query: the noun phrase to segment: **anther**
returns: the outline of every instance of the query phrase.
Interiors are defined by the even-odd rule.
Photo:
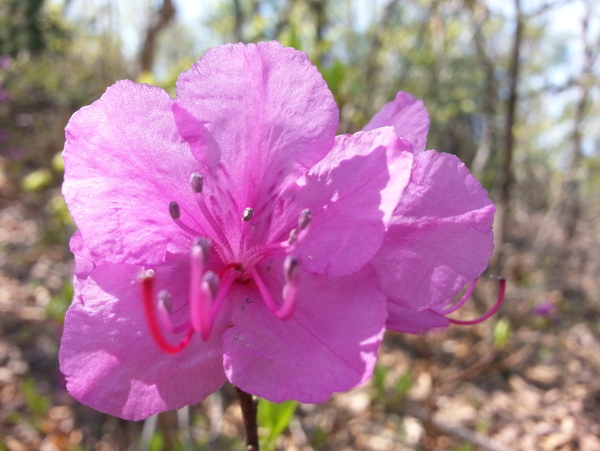
[[[166,290],[161,290],[158,294],[158,302],[161,307],[168,313],[172,313],[172,309],[171,294]]]
[[[212,242],[210,239],[202,236],[199,236],[195,238],[193,243],[192,248],[200,249],[202,251],[203,257],[205,264],[208,259]]]
[[[201,175],[199,172],[195,172],[191,174],[190,179],[190,183],[192,188],[195,193],[201,193],[203,189],[203,185],[204,183],[202,173]]]
[[[169,203],[169,213],[173,220],[174,219],[179,219],[181,215],[181,210],[179,204],[175,201],[173,201]]]
[[[246,222],[248,222],[252,219],[254,215],[254,211],[253,208],[247,207],[244,211],[242,216],[242,220]]]
[[[290,246],[294,245],[297,242],[298,238],[298,233],[297,229],[292,229],[290,232],[287,242]]]
[[[284,271],[284,275],[286,282],[295,282],[297,278],[299,263],[296,257],[289,255],[285,258],[283,267]]]
[[[202,277],[202,283],[208,287],[213,299],[216,297],[219,288],[220,280],[216,273],[212,271],[207,271]]]
[[[311,221],[312,217],[312,213],[310,209],[305,209],[301,211],[298,221],[298,225],[301,231],[307,228]]]

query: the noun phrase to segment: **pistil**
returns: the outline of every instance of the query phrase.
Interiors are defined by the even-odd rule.
[[[497,299],[493,307],[485,314],[473,320],[461,320],[449,318],[448,319],[451,323],[459,325],[474,325],[483,322],[497,312],[501,305],[504,298],[506,285],[506,280],[503,278],[498,278],[498,284],[499,286]],[[473,290],[469,289],[465,294],[471,294]],[[463,299],[456,304],[464,303]],[[474,288],[475,283],[473,283],[471,288],[475,289]],[[440,313],[445,314],[447,313],[437,312]]]
[[[151,334],[158,345],[165,353],[174,354],[181,352],[188,344],[193,333],[193,328],[189,327],[185,335],[178,343],[174,345],[167,341],[162,333],[158,322],[154,305],[154,299],[153,294],[155,274],[153,270],[148,270],[139,277],[142,289],[142,296],[147,319],[150,329]]]

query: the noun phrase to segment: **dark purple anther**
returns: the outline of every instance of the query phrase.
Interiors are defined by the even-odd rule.
[[[253,217],[254,216],[254,212],[253,208],[247,207],[244,211],[242,216],[242,220],[246,222],[250,221]]]
[[[297,229],[292,229],[290,232],[287,242],[290,246],[294,245],[297,242],[298,238],[298,233]]]
[[[298,259],[290,255],[288,255],[284,261],[284,275],[286,282],[294,281],[297,276],[299,264]]]
[[[179,219],[181,214],[181,211],[179,206],[177,202],[173,201],[169,203],[169,212],[172,219]]]
[[[195,172],[191,174],[190,179],[190,183],[192,188],[195,193],[201,193],[203,190],[203,177],[199,172]]]
[[[300,230],[304,230],[310,223],[312,218],[312,214],[310,210],[311,209],[304,209],[300,214],[298,221],[298,225],[300,229]]]
[[[208,259],[212,242],[210,239],[202,236],[199,236],[195,238],[193,243],[192,248],[198,248],[202,250],[203,257],[203,261],[205,264]]]
[[[213,299],[215,298],[219,287],[220,280],[216,273],[212,271],[207,271],[202,277],[202,282],[207,284],[207,285],[210,290]]]

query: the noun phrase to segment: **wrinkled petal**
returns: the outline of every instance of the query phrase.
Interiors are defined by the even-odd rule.
[[[377,291],[375,277],[371,271],[362,271],[352,276],[332,279],[303,272],[299,273],[299,291],[296,309],[291,319],[287,321],[280,320],[268,311],[252,286],[239,285],[232,295],[233,325],[224,332],[224,366],[229,381],[245,391],[275,402],[293,399],[303,402],[316,403],[324,401],[334,392],[347,390],[365,382],[370,378],[376,361],[378,348],[382,339],[386,315],[384,297]],[[268,274],[261,269],[274,295],[280,292],[283,282],[275,270]]]
[[[418,310],[444,303],[455,296],[466,284],[479,276],[485,269],[493,251],[492,221],[495,210],[485,191],[460,160],[453,155],[427,151],[415,156],[415,163],[411,180],[395,211],[383,246],[372,262],[377,272],[381,290],[391,299]]]
[[[139,420],[160,412],[199,402],[222,385],[226,379],[223,371],[220,334],[225,327],[222,319],[216,326],[212,339],[205,343],[196,336],[180,354],[169,355],[160,350],[151,336],[144,314],[139,285],[136,281],[139,269],[133,266],[102,263],[94,270],[80,291],[76,292],[73,303],[67,312],[59,357],[61,371],[66,376],[68,392],[81,402],[103,412],[126,419]],[[167,289],[172,293],[175,323],[186,318],[187,286],[185,265],[180,262],[170,262],[156,269],[158,289]]]
[[[65,162],[65,178],[63,193],[70,211],[88,247],[97,255],[112,263],[143,264],[155,264],[164,261],[166,252],[177,252],[187,245],[191,238],[175,225],[169,213],[169,201],[178,201],[184,212],[196,207],[188,182],[190,174],[199,165],[189,151],[189,146],[178,136],[171,111],[173,101],[166,92],[155,87],[122,80],[109,88],[101,99],[75,113],[66,128],[67,139],[63,155]]]
[[[338,122],[338,109],[325,81],[304,53],[274,42],[264,42],[257,45],[227,45],[211,49],[189,70],[180,75],[177,85],[177,99],[174,111],[181,136],[188,140],[195,155],[202,164],[207,178],[207,190],[224,183],[229,194],[211,203],[211,208],[237,220],[229,225],[237,230],[225,230],[231,242],[235,242],[244,208],[251,207],[259,214],[270,208],[281,187],[296,179],[329,151],[333,144]],[[225,207],[219,205],[219,200],[227,203]]]
[[[309,171],[304,186],[298,191],[294,203],[298,208],[286,207],[292,211],[310,208],[313,218],[307,238],[298,245],[297,254],[301,259],[302,266],[308,271],[337,277],[355,272],[365,265],[377,252],[383,241],[390,218],[410,178],[412,163],[411,145],[407,141],[398,139],[390,126],[369,132],[338,136],[332,151]]]
[[[419,153],[425,150],[429,125],[429,116],[422,100],[418,100],[411,95],[401,91],[398,92],[394,101],[388,103],[377,113],[373,117],[369,123],[364,127],[364,131],[386,126],[393,126],[398,136],[408,140],[412,143],[415,152]]]
[[[444,316],[429,310],[414,310],[401,305],[395,302],[388,301],[388,317],[386,325],[387,329],[402,333],[419,334],[428,330],[448,327],[450,323],[448,319]]]
[[[88,277],[96,267],[101,260],[89,250],[79,230],[78,229],[71,238],[69,243],[70,249],[74,256],[73,281],[73,288],[78,294],[82,290]]]

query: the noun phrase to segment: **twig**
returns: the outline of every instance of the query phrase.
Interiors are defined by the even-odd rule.
[[[257,404],[252,395],[249,394],[236,387],[235,388],[238,395],[242,412],[244,422],[246,441],[246,451],[258,451],[259,449],[257,418]]]

